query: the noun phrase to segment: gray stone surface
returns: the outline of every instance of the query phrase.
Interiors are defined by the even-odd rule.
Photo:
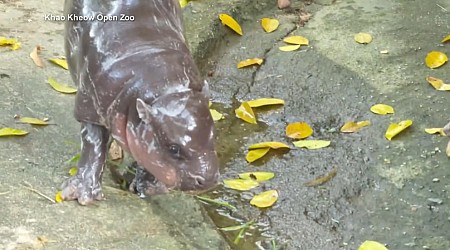
[[[450,44],[441,45],[440,41],[449,34],[450,20],[450,1],[346,1],[342,0],[328,6],[292,1],[295,6],[312,13],[312,19],[303,27],[299,27],[299,13],[292,10],[280,11],[274,9],[254,15],[243,24],[244,36],[231,34],[222,40],[224,45],[212,64],[217,65],[210,80],[215,100],[223,104],[222,110],[230,115],[219,123],[221,152],[229,161],[223,178],[235,178],[237,173],[248,171],[273,171],[277,177],[251,192],[256,193],[273,187],[281,193],[277,205],[263,211],[245,204],[249,193],[226,191],[220,195],[225,199],[242,201],[242,206],[234,216],[245,221],[256,218],[261,224],[252,236],[268,249],[270,236],[276,240],[277,246],[289,249],[356,249],[364,240],[376,240],[387,244],[390,249],[450,249],[449,222],[450,206],[444,202],[450,197],[449,172],[449,161],[444,151],[448,138],[424,133],[424,128],[443,127],[449,120],[449,93],[435,91],[424,79],[430,75],[449,81],[450,69],[448,64],[432,71],[423,64],[427,53],[435,49],[450,54]],[[332,140],[331,147],[318,150],[292,149],[288,153],[272,154],[253,164],[248,164],[244,158],[248,146],[254,143],[273,140],[292,143],[285,135],[285,125],[298,121],[308,122],[314,130],[313,139]],[[243,101],[262,97],[276,97],[286,100],[284,107],[256,109],[259,125],[245,124],[234,117],[233,110]],[[280,40],[289,35],[304,35],[311,43],[295,52],[282,52],[277,49],[285,43]],[[389,123],[412,119],[413,126],[390,141],[383,138]],[[372,125],[354,134],[335,133],[348,120],[370,120]],[[328,172],[336,166],[338,175],[328,183],[319,187],[306,187],[304,183]],[[281,21],[277,31],[266,35],[258,22],[263,17],[275,17]],[[394,106],[396,114],[387,116],[378,116],[368,110],[375,103],[385,103]],[[237,62],[252,57],[264,58],[264,65],[242,69],[236,69]],[[357,44],[352,37],[358,32],[367,32],[373,36],[373,42],[367,45]],[[427,198],[443,198],[443,204],[431,207]],[[269,238],[258,236],[258,232],[269,236]],[[381,50],[387,50],[389,54],[381,54]],[[437,177],[442,181],[432,182]]]

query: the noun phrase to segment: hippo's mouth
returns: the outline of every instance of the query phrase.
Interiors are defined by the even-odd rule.
[[[136,159],[139,164],[147,171],[154,176],[157,180],[161,182],[165,185],[167,189],[175,189],[180,187],[181,180],[181,176],[180,175],[174,167],[167,166],[163,165],[152,164],[148,162],[146,163],[141,163]]]
[[[167,193],[176,188],[178,190],[183,191],[191,195],[199,195],[203,193],[211,191],[215,186],[215,185],[208,188],[199,189],[191,190],[183,190],[182,186],[178,187],[175,187],[171,189],[167,188],[165,184],[159,180],[153,175],[144,168],[140,166],[135,162],[132,167],[135,171],[135,175],[133,179],[129,179],[130,183],[129,190],[132,192],[136,192],[139,196],[143,197],[150,196]]]
[[[135,139],[127,134],[128,147],[133,157],[137,162],[141,166],[147,171],[153,175],[157,180],[163,183],[169,189],[171,189],[179,187],[181,182],[181,176],[175,167],[161,163],[158,156],[158,153],[156,152],[150,154],[146,151],[149,145],[144,145],[147,147],[143,147],[143,142]]]
[[[192,191],[209,189],[214,186],[216,179],[212,182],[204,177],[200,174],[193,174],[187,171],[185,172],[182,171],[183,167],[173,165],[168,163],[166,164],[163,163],[159,152],[155,151],[148,153],[146,149],[148,147],[142,147],[142,142],[135,140],[129,140],[130,136],[127,136],[128,145],[130,152],[139,165],[151,174],[159,181],[163,183],[168,189],[179,189],[183,191]]]

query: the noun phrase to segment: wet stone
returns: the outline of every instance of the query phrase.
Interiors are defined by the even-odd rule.
[[[428,205],[433,206],[437,205],[441,205],[443,202],[443,200],[438,198],[428,198]]]

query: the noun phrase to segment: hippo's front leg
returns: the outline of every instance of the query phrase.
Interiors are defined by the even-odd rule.
[[[83,122],[81,128],[81,140],[82,142],[80,159],[78,163],[78,169],[77,174],[66,181],[62,187],[62,196],[64,200],[72,200],[77,199],[81,205],[86,205],[94,200],[100,200],[104,197],[101,188],[101,179],[106,160],[107,144],[109,137],[109,133],[106,128],[98,125]]]

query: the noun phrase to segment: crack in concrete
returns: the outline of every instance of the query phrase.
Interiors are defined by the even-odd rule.
[[[294,27],[289,30],[283,35],[269,48],[265,49],[265,50],[262,57],[263,58],[265,62],[269,59],[268,54],[275,48],[278,43],[298,29],[300,27],[296,24],[298,20],[294,21],[293,20]],[[256,82],[256,77],[260,70],[263,65],[263,64],[259,65],[258,65],[252,74],[250,83],[246,84],[247,89],[245,93],[243,94],[243,98],[247,96],[251,91],[251,87],[253,87],[255,82]],[[239,93],[241,88],[238,88],[236,92],[237,93],[232,94],[234,99],[238,93]]]
[[[277,44],[285,38],[289,36],[299,28],[296,21],[293,21],[294,26],[278,39],[271,47],[266,49],[263,54],[263,58],[266,62],[268,59],[268,54],[275,48]],[[258,65],[252,74],[250,83],[246,84],[247,89],[245,93],[243,94],[242,98],[245,99],[245,98],[251,91],[251,87],[253,87],[255,82],[256,82],[256,77],[260,70],[263,65],[263,64],[259,65]],[[236,98],[242,87],[240,87],[236,89],[236,90],[233,94],[232,98],[233,102],[238,100]],[[285,115],[286,113],[283,106],[283,110],[282,121],[283,122],[287,124],[287,120]],[[278,75],[270,75],[260,80],[265,79],[268,77],[278,77]]]

